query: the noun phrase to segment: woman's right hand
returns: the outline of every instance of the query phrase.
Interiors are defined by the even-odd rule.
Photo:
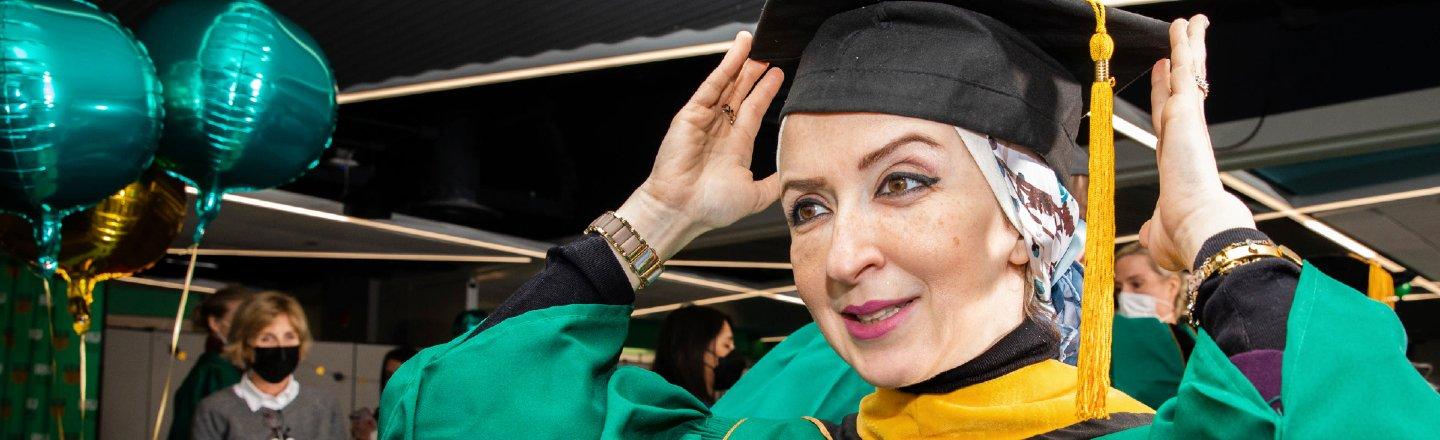
[[[777,174],[757,181],[750,170],[755,139],[763,116],[784,80],[780,69],[769,69],[768,64],[747,59],[752,40],[749,32],[741,32],[721,62],[674,118],[660,147],[650,175],[617,212],[664,258],[668,259],[701,233],[730,224],[769,206],[779,197],[780,187]]]

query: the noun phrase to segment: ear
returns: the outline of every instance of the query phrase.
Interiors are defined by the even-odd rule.
[[[1023,237],[1023,236],[1017,233],[1014,244],[1008,258],[1010,264],[1018,266],[1024,266],[1029,263],[1031,256],[1029,247]]]
[[[219,335],[223,338],[227,336],[227,335],[220,334],[220,319],[214,316],[208,316],[206,319],[208,330],[213,334]]]

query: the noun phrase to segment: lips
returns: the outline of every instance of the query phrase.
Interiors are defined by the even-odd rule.
[[[887,334],[899,325],[908,315],[913,303],[918,298],[905,298],[907,299],[870,301],[860,305],[847,307],[842,310],[841,314],[845,321],[846,328],[855,339],[860,340],[876,339]]]

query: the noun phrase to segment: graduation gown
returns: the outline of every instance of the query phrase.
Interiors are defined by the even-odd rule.
[[[1185,325],[1171,325],[1152,317],[1133,318],[1116,315],[1114,319],[1112,346],[1111,378],[1113,386],[1152,407],[1157,407],[1175,395],[1184,372],[1186,357],[1193,348],[1195,334]]]
[[[827,422],[840,423],[846,416],[854,413],[861,399],[875,391],[875,387],[864,381],[834,350],[826,341],[813,322],[795,331],[763,357],[710,408],[714,415],[733,417],[751,417],[777,419],[811,416]]]
[[[1393,311],[1306,265],[1302,271],[1275,266],[1284,262],[1255,262],[1201,286],[1212,298],[1203,306],[1208,326],[1200,331],[1176,395],[1154,410],[1114,389],[1108,400],[1109,419],[1078,421],[1074,415],[1075,369],[1043,356],[1034,323],[1028,321],[975,360],[906,389],[879,389],[862,400],[857,413],[834,424],[814,417],[766,418],[714,413],[694,397],[648,370],[616,366],[635,298],[622,269],[601,238],[591,237],[550,251],[547,267],[494,312],[485,323],[449,342],[422,351],[393,376],[382,397],[381,439],[555,438],[678,438],[701,439],[789,438],[801,439],[939,437],[1014,438],[1196,438],[1327,437],[1440,438],[1440,396],[1430,389],[1404,356],[1405,335]],[[1205,249],[1222,247],[1243,234],[1220,234]],[[1270,360],[1275,381],[1252,371]],[[1279,284],[1293,291],[1271,292]],[[1266,288],[1245,293],[1247,285]]]

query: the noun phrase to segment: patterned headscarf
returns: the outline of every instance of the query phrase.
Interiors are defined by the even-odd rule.
[[[1052,168],[1036,157],[1006,145],[988,136],[957,127],[957,132],[981,171],[1007,219],[1021,234],[1030,250],[1029,272],[1031,294],[1049,312],[1060,334],[1060,359],[1074,365],[1077,352],[1080,315],[1080,295],[1084,272],[1077,260],[1084,247],[1084,224],[1079,218],[1079,206]]]
[[[1031,252],[1028,275],[1031,293],[1049,314],[1060,335],[1059,360],[1075,365],[1079,342],[1080,303],[1083,269],[1077,260],[1084,248],[1085,225],[1079,216],[1079,204],[1066,189],[1055,171],[1041,160],[987,136],[955,126],[957,132],[981,171],[1007,219],[1021,234]],[[779,131],[784,132],[784,118]],[[777,147],[777,167],[779,162],[779,152]]]

